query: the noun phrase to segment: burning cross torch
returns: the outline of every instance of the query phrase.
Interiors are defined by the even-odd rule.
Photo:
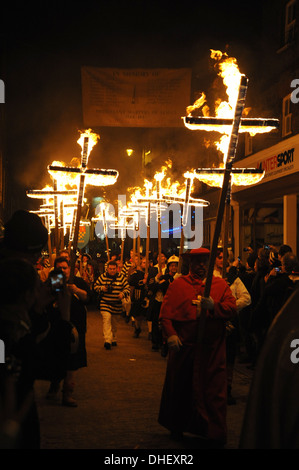
[[[147,213],[146,217],[147,223],[147,238],[149,241],[150,227],[150,219],[151,209],[154,208],[156,209],[156,213],[158,225],[158,261],[159,273],[163,272],[162,271],[161,258],[162,249],[161,232],[161,215],[162,211],[166,204],[162,197],[163,193],[161,182],[165,175],[164,170],[160,171],[162,172],[158,172],[153,176],[156,181],[156,192],[149,196],[149,186],[147,186],[146,195],[145,197],[139,194],[136,198],[137,204],[147,204]]]
[[[190,204],[196,206],[203,207],[207,207],[209,204],[209,202],[202,199],[194,198],[191,197],[191,191],[193,184],[194,176],[195,175],[189,172],[184,173],[185,181],[185,190],[183,194],[177,195],[170,194],[172,195],[165,194],[162,196],[164,201],[170,203],[179,203],[183,205],[182,219],[181,232],[180,244],[178,273],[181,274],[182,262],[182,255],[184,248],[184,228],[187,224],[189,208]]]
[[[50,220],[54,218],[55,242],[56,250],[58,250],[59,240],[58,234],[59,224],[58,202],[58,198],[71,199],[76,198],[77,192],[76,190],[57,190],[57,186],[53,186],[55,188],[47,187],[41,190],[28,190],[26,193],[28,197],[39,199],[43,199],[44,203],[40,206],[40,210],[35,212],[42,217],[46,217],[49,236],[48,238],[49,254],[51,262],[52,264],[51,247],[51,241],[50,236],[51,224]]]
[[[82,148],[81,157],[81,167],[77,168],[71,167],[63,167],[50,165],[48,169],[54,177],[61,173],[75,175],[79,176],[79,183],[77,189],[77,208],[75,212],[71,233],[72,244],[71,259],[71,268],[70,279],[73,279],[75,271],[75,261],[79,232],[81,215],[81,211],[83,203],[85,184],[91,184],[103,186],[115,183],[119,173],[115,170],[88,169],[87,166],[89,155],[93,147],[97,142],[99,136],[91,132],[91,130],[88,130],[82,133],[78,141]]]
[[[226,201],[227,201],[231,183],[231,179],[234,174],[233,165],[235,158],[236,151],[240,126],[244,121],[242,123],[242,114],[244,109],[247,90],[248,88],[248,78],[244,75],[240,74],[240,78],[236,103],[235,102],[234,116],[231,122],[231,128],[229,142],[225,164],[225,167],[219,170],[222,176],[222,180],[221,193],[219,202],[213,241],[211,251],[209,264],[205,286],[204,297],[209,297],[210,292],[215,261],[218,243]],[[198,338],[198,342],[201,342],[204,332],[205,321],[206,315],[203,309],[199,317]],[[197,170],[199,174],[202,170]],[[277,128],[277,120],[275,123]],[[211,170],[210,173],[214,173]]]

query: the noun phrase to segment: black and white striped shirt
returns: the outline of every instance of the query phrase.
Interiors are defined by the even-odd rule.
[[[100,305],[100,312],[107,312],[111,314],[122,314],[122,303],[119,297],[120,292],[126,296],[130,294],[130,287],[126,278],[123,274],[119,273],[114,277],[109,276],[106,271],[97,279],[94,285],[94,291],[99,294],[101,294]],[[108,287],[110,291],[104,292],[103,287]]]

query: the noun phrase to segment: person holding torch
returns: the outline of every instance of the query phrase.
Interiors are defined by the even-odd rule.
[[[163,334],[167,339],[169,351],[166,375],[162,395],[158,420],[160,424],[170,430],[172,437],[176,439],[183,437],[183,433],[187,432],[198,435],[214,446],[224,446],[227,438],[226,417],[227,382],[226,373],[226,331],[225,322],[237,315],[236,301],[226,281],[213,275],[209,298],[203,297],[204,290],[209,261],[210,251],[204,248],[198,248],[184,254],[189,260],[189,274],[180,276],[171,283],[164,297],[160,312],[160,318]],[[206,320],[202,340],[198,339],[198,320],[204,308],[206,312]]]

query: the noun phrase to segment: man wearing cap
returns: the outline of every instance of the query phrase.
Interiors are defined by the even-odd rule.
[[[70,263],[66,257],[62,256],[55,259],[54,264],[54,269],[59,270],[63,272],[68,289],[71,295],[70,320],[78,332],[78,345],[75,351],[69,357],[67,372],[63,382],[62,399],[63,406],[77,407],[77,402],[73,397],[75,385],[76,370],[87,366],[87,356],[86,352],[85,339],[87,327],[87,311],[86,306],[90,299],[91,291],[85,280],[78,276],[74,276],[73,283],[69,284],[71,268]],[[52,381],[46,398],[50,400],[56,401],[58,393],[60,389],[60,380]],[[55,314],[55,308],[56,302],[54,302],[51,312]]]
[[[204,248],[198,248],[183,255],[189,258],[189,274],[181,276],[171,283],[166,293],[161,307],[160,316],[163,333],[167,339],[169,350],[169,356],[158,421],[163,426],[170,430],[173,437],[181,439],[183,431],[201,436],[214,444],[223,446],[226,442],[227,433],[226,424],[226,366],[225,321],[237,315],[236,302],[228,285],[225,280],[213,276],[211,286],[209,298],[197,296],[203,296],[209,260],[210,251]],[[206,318],[202,340],[198,336],[198,322],[201,314],[205,314]],[[196,305],[192,302],[200,299],[200,305]]]

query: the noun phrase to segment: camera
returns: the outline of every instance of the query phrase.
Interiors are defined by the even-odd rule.
[[[49,277],[51,289],[52,293],[54,294],[58,293],[62,291],[64,287],[64,275],[62,271],[58,270],[54,270],[50,272]]]

